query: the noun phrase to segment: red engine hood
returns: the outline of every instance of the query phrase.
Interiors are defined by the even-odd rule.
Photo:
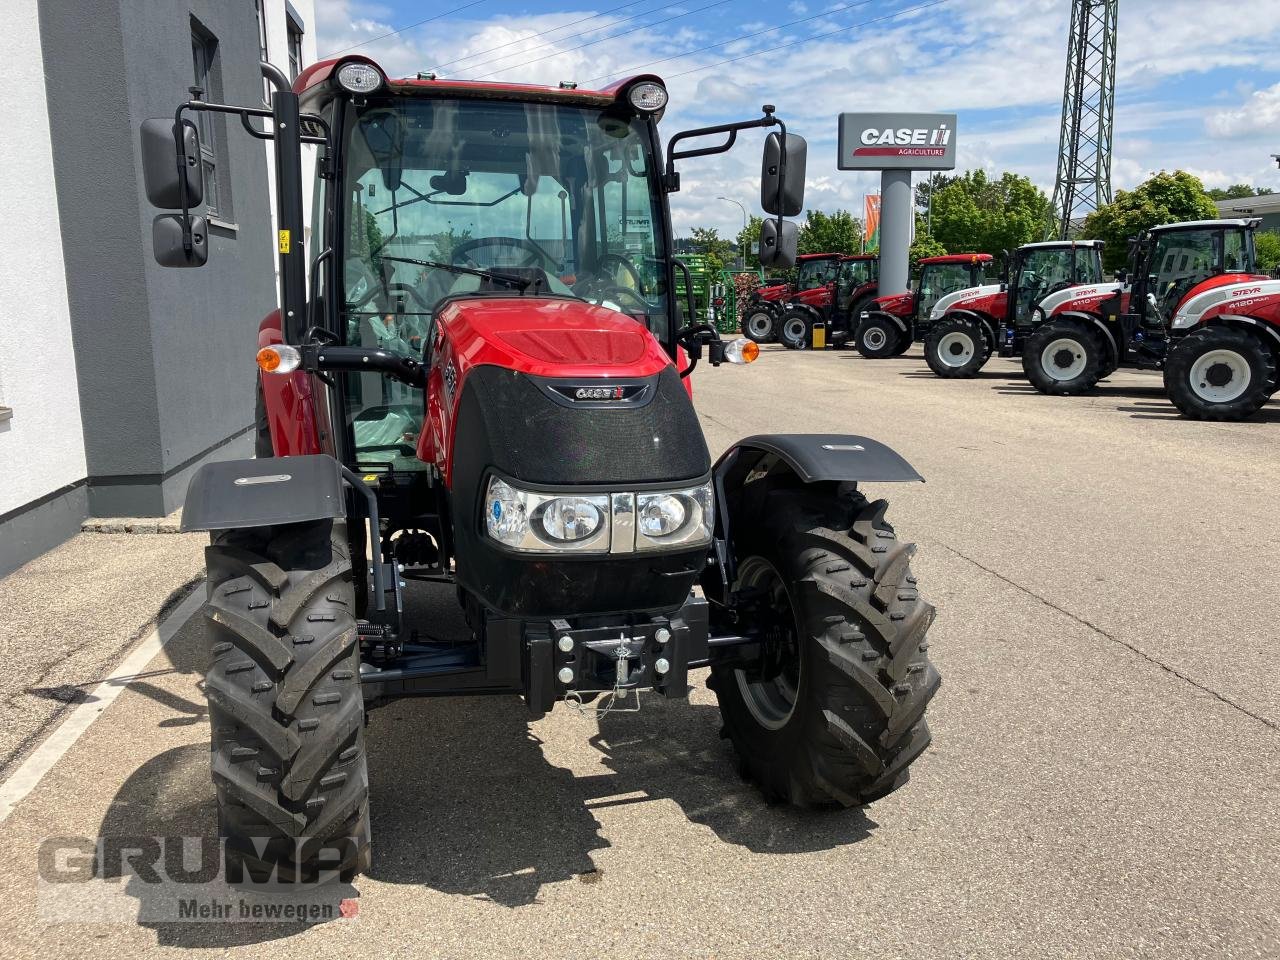
[[[755,292],[762,300],[777,300],[786,296],[789,292],[790,287],[786,284],[774,284],[776,285],[762,286],[757,288]]]
[[[914,294],[908,292],[878,297],[870,303],[866,309],[882,311],[897,316],[908,316],[914,311]]]
[[[496,297],[492,298],[462,298],[449,302],[437,317],[442,333],[453,343],[460,362],[467,367],[482,364],[498,365],[537,376],[580,377],[651,376],[673,362],[642,322],[613,310],[566,298]]]

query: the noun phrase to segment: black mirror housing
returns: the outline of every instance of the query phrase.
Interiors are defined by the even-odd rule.
[[[759,262],[762,267],[789,268],[795,264],[798,250],[798,228],[794,222],[784,220],[768,219],[762,223],[759,246]]]
[[[202,267],[208,260],[208,225],[205,216],[190,216],[191,249],[189,254],[184,248],[183,235],[183,217],[179,214],[164,214],[156,217],[153,222],[152,235],[154,255],[158,264],[165,267]]]
[[[807,157],[807,143],[803,137],[789,133],[785,135],[785,147],[781,133],[773,132],[766,137],[763,154],[761,184],[761,206],[768,215],[795,216],[799,215],[803,207]]]
[[[175,140],[175,121],[167,118],[145,119],[141,125],[141,141],[144,184],[150,204],[162,209],[178,210],[183,208],[183,178],[186,182],[188,210],[203,204],[203,167],[201,161],[198,135],[194,124],[184,120],[182,133],[183,153],[182,168],[183,176],[179,176],[179,162]]]

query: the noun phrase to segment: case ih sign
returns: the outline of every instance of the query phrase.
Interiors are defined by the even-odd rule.
[[[949,170],[955,168],[956,132],[956,114],[842,113],[839,118],[838,170],[872,170],[895,169],[924,170]]]

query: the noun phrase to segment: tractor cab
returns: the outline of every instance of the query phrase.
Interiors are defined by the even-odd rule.
[[[1002,342],[1015,340],[1017,329],[1029,327],[1036,319],[1035,309],[1046,296],[1071,287],[1100,282],[1103,276],[1101,259],[1102,241],[1048,241],[1024,245],[1016,250],[1008,266],[1004,285],[1008,290]]]
[[[839,261],[835,282],[835,289],[834,301],[839,312],[847,316],[855,307],[858,301],[865,299],[869,292],[873,294],[878,284],[879,257],[875,254],[859,254],[848,256]]]
[[[1254,233],[1260,221],[1256,218],[1196,221],[1154,227],[1131,241],[1127,275],[1129,286],[1128,311],[1141,321],[1141,325],[1167,327],[1179,306],[1191,297],[1214,287],[1249,279],[1257,273]]]

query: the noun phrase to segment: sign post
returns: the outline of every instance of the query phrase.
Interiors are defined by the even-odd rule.
[[[881,295],[904,292],[908,289],[908,261],[914,215],[911,173],[916,170],[951,170],[955,168],[956,138],[956,114],[876,113],[843,113],[839,115],[838,140],[838,170],[881,170],[879,291]]]

